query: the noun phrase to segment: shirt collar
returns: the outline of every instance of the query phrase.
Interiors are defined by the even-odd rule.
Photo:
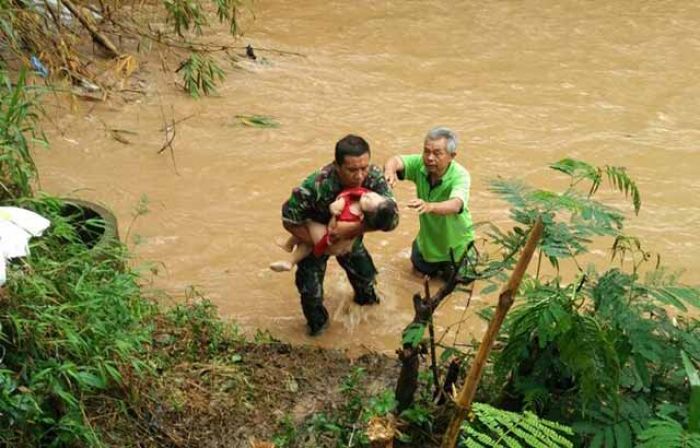
[[[443,174],[439,180],[432,186],[430,182],[430,178],[429,174],[426,169],[425,164],[421,161],[420,173],[427,179],[428,185],[434,188],[442,184],[444,179],[453,168],[454,160],[452,160]]]

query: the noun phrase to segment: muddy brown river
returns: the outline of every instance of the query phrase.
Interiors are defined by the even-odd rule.
[[[659,252],[672,268],[689,268],[682,280],[698,284],[700,274],[692,270],[700,259],[700,126],[700,1],[569,0],[509,1],[294,1],[264,0],[255,3],[255,22],[248,21],[242,43],[291,53],[258,51],[264,62],[243,61],[237,71],[226,64],[228,75],[217,96],[194,101],[179,91],[172,73],[163,74],[156,55],[147,55],[140,74],[146,94],[131,101],[64,103],[50,108],[47,128],[50,150],[36,150],[42,188],[52,193],[75,196],[103,203],[115,211],[139,263],[150,263],[145,271],[148,284],[169,294],[164,303],[182,301],[190,285],[214,301],[223,316],[237,320],[246,329],[262,328],[285,340],[344,348],[354,352],[372,349],[389,353],[399,345],[400,331],[412,317],[411,296],[422,284],[410,271],[409,248],[417,229],[417,216],[402,206],[401,226],[392,233],[370,233],[365,240],[378,268],[381,305],[367,309],[351,305],[352,292],[341,268],[331,259],[326,279],[326,303],[332,316],[331,326],[320,338],[308,338],[291,274],[270,272],[268,263],[283,256],[274,239],[284,237],[279,218],[280,205],[305,175],[331,160],[334,142],[347,133],[362,134],[371,144],[374,162],[382,164],[390,155],[417,151],[427,130],[436,125],[450,126],[462,137],[457,159],[470,170],[473,182],[470,206],[475,221],[507,222],[508,206],[487,190],[489,179],[519,177],[544,188],[558,184],[546,164],[567,156],[602,164],[627,166],[642,192],[643,207],[638,217],[618,195],[606,195],[629,214],[628,231],[644,239],[649,250]],[[471,308],[465,311],[465,293],[455,294],[437,314],[438,329],[452,328],[447,341],[463,341],[486,328],[474,314],[475,307],[495,302],[496,294],[481,296],[479,284]],[[163,143],[163,116],[178,120],[174,142],[175,167],[168,152],[157,154]],[[235,115],[275,116],[281,127],[262,130],[241,126]],[[131,223],[133,211],[142,196],[148,199],[149,213]],[[402,205],[414,196],[413,186],[401,183],[395,192]],[[123,134],[132,144],[119,143],[104,127],[131,131]]]

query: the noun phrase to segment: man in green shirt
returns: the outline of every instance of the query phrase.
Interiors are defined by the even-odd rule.
[[[415,184],[418,198],[410,201],[407,205],[419,213],[420,230],[412,246],[411,260],[414,266],[419,272],[432,276],[449,274],[452,266],[450,255],[451,250],[456,261],[461,259],[469,244],[474,238],[473,224],[468,207],[470,180],[469,172],[455,160],[458,140],[454,132],[444,127],[437,127],[428,132],[425,138],[422,154],[395,156],[388,160],[384,168],[386,181],[391,187],[399,180],[410,180]]]
[[[398,215],[391,190],[388,186],[380,168],[370,163],[370,149],[368,143],[360,136],[348,135],[337,142],[335,149],[335,160],[307,177],[299,187],[293,189],[289,199],[282,205],[282,220],[284,228],[301,241],[314,245],[306,225],[307,219],[327,225],[331,217],[329,207],[343,189],[362,187],[391,199],[394,206],[381,224],[365,218],[362,222],[351,222],[339,223],[330,233],[331,239],[356,239],[351,252],[337,257],[337,261],[346,272],[355,294],[354,301],[361,305],[371,305],[380,302],[374,289],[376,272],[372,259],[362,242],[362,233],[374,230],[392,231],[398,224]],[[323,304],[323,285],[328,255],[315,256],[311,254],[298,263],[295,275],[295,283],[300,294],[302,309],[308,323],[310,335],[316,336],[328,323],[328,313]]]

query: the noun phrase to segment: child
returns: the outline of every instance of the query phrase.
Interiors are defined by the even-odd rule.
[[[291,236],[281,248],[291,253],[291,259],[287,261],[278,261],[271,264],[269,268],[276,272],[289,271],[300,261],[311,253],[318,257],[322,255],[340,255],[350,252],[355,238],[342,240],[330,244],[329,237],[329,230],[335,228],[338,222],[364,222],[376,230],[385,230],[389,228],[397,208],[396,203],[392,200],[362,187],[344,189],[329,207],[332,217],[327,225],[311,221],[306,224],[314,244],[313,246],[298,240],[295,236]]]

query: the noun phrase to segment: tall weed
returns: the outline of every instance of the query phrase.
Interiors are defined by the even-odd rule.
[[[52,225],[45,235],[32,243],[30,256],[10,267],[0,306],[1,341],[5,354],[0,367],[0,418],[6,431],[0,434],[5,445],[57,446],[79,442],[91,446],[100,446],[100,439],[85,416],[83,404],[88,397],[123,384],[130,377],[148,371],[149,367],[138,355],[151,341],[151,318],[156,307],[141,297],[136,275],[124,267],[127,259],[124,247],[117,242],[88,249],[77,235],[74,225],[61,215],[61,201],[50,198],[20,200],[17,205],[34,210],[52,221]]]
[[[37,129],[38,113],[38,90],[26,84],[26,72],[21,71],[14,85],[7,73],[0,65],[0,202],[7,200],[31,195],[33,181],[37,174],[36,168],[30,153],[30,142],[34,141],[46,144],[45,136]]]

